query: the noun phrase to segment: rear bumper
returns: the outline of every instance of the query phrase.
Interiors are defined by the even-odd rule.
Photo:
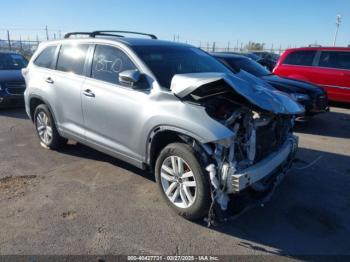
[[[280,149],[280,150],[271,154],[263,160],[256,164],[238,173],[231,174],[229,177],[228,186],[229,193],[237,193],[266,178],[274,174],[278,176],[286,174],[291,167],[291,163],[294,158],[297,149],[298,143],[298,138],[295,136],[290,136]]]

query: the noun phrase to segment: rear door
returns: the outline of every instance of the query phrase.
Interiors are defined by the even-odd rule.
[[[27,87],[34,88],[36,89],[36,93],[42,97],[45,97],[46,103],[51,105],[55,102],[54,97],[50,94],[54,92],[53,85],[51,80],[51,76],[54,72],[54,68],[56,64],[57,53],[58,45],[50,45],[45,47],[35,59],[33,62],[33,66],[28,67],[25,76],[25,80]],[[54,111],[54,107],[50,108]]]
[[[339,51],[327,50],[321,52],[318,59],[317,64],[317,76],[314,82],[326,90],[328,94],[330,99],[338,101],[350,102],[350,51]]]
[[[71,137],[83,139],[84,135],[84,124],[81,103],[81,89],[85,79],[86,62],[87,58],[87,53],[89,48],[89,44],[79,44],[73,43],[71,44],[65,44],[61,45],[58,55],[57,63],[55,68],[56,70],[51,72],[47,79],[47,80],[53,87],[54,104],[56,121],[58,124],[61,131],[68,134]]]

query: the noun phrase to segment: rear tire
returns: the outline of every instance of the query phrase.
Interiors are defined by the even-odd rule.
[[[157,159],[155,167],[155,176],[160,190],[163,197],[171,208],[179,215],[189,220],[197,220],[204,217],[208,212],[211,201],[210,198],[210,190],[209,175],[207,175],[203,169],[193,148],[187,144],[181,143],[172,143],[165,147],[160,153]]]
[[[52,149],[57,149],[63,145],[67,143],[67,139],[64,138],[60,136],[58,132],[56,127],[55,122],[49,109],[45,104],[41,104],[36,107],[34,114],[34,121],[36,129],[36,131],[42,145],[43,143],[44,147],[46,147]]]

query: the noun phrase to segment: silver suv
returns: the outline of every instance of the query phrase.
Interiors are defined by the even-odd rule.
[[[297,140],[291,131],[295,115],[303,112],[303,108],[286,95],[276,90],[261,80],[243,71],[233,73],[215,59],[202,50],[189,45],[159,40],[153,35],[142,34],[152,39],[125,37],[125,31],[97,31],[90,33],[68,33],[63,40],[42,43],[30,61],[28,67],[22,71],[26,81],[25,101],[27,114],[33,120],[41,144],[47,148],[56,149],[72,139],[144,169],[149,169],[154,173],[161,192],[165,200],[177,213],[190,220],[196,220],[216,210],[226,210],[235,205],[234,197],[244,192],[252,192],[256,195],[267,195],[289,168],[297,147]]]

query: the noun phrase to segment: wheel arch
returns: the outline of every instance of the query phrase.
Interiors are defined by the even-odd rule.
[[[202,140],[202,138],[186,130],[177,127],[171,126],[158,126],[153,129],[148,137],[147,143],[146,154],[146,162],[152,171],[153,170],[157,158],[162,149],[168,145],[172,143],[179,142],[187,143],[195,141],[200,143]]]
[[[34,121],[34,115],[36,107],[41,104],[45,104],[48,108],[54,120],[56,126],[57,128],[57,121],[53,112],[52,108],[48,102],[47,100],[46,100],[42,97],[38,95],[31,95],[29,98],[29,103],[30,117],[33,123]]]

